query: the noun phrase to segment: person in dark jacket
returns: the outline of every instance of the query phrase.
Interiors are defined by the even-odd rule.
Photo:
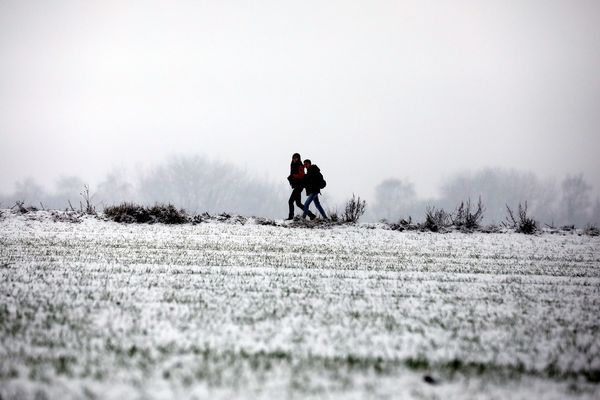
[[[312,164],[311,160],[308,159],[303,161],[306,168],[306,174],[304,178],[304,186],[306,189],[307,198],[304,204],[304,210],[303,219],[307,216],[310,211],[309,208],[310,204],[314,201],[316,207],[324,219],[327,219],[326,214],[321,205],[318,196],[320,194],[320,190],[324,181],[323,177],[318,166]]]
[[[304,166],[301,160],[300,154],[296,153],[293,154],[290,166],[290,175],[288,176],[288,180],[293,189],[290,197],[288,201],[289,209],[289,214],[287,220],[292,220],[294,217],[294,203],[302,210],[304,211],[304,207],[301,201],[301,194],[304,187],[303,183],[305,175]],[[309,211],[308,214],[311,219],[317,218],[313,213]]]

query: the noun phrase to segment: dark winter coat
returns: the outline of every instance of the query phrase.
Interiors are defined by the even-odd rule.
[[[290,174],[288,180],[293,189],[304,187],[303,183],[305,175],[303,162],[294,162],[292,161],[290,165]]]
[[[320,193],[320,187],[323,177],[318,166],[313,164],[307,168],[307,172],[304,178],[304,186],[306,189],[306,194],[309,195],[315,193]]]

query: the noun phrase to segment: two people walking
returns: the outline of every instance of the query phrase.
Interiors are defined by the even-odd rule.
[[[293,154],[290,166],[290,174],[288,179],[293,190],[288,202],[289,206],[289,214],[287,220],[292,220],[294,217],[294,204],[303,211],[302,219],[308,216],[312,220],[316,218],[316,215],[310,211],[309,206],[313,202],[323,218],[327,219],[326,214],[321,205],[319,199],[320,190],[325,187],[326,183],[317,165],[312,164],[311,160],[307,159],[302,163],[300,153]],[[301,201],[301,194],[303,189],[306,189],[307,198],[303,205]]]

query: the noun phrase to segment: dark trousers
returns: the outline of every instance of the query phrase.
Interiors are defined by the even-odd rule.
[[[304,188],[300,187],[298,188],[294,188],[288,202],[289,206],[289,218],[293,218],[294,214],[294,203],[303,211],[304,211],[304,207],[301,201],[301,194],[303,189]],[[312,219],[314,216],[313,212],[308,211],[307,215]]]

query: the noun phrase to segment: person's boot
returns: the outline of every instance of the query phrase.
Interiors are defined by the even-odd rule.
[[[294,219],[294,215],[292,214],[290,214],[287,219],[284,219],[287,221],[292,220]]]

